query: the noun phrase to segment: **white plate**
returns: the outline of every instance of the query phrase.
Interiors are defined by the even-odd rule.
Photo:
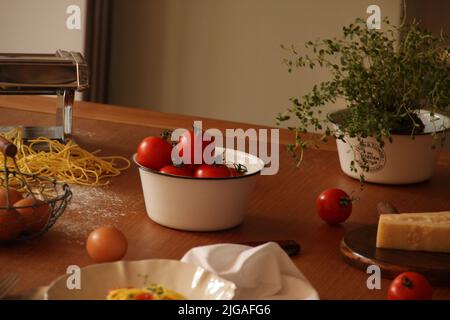
[[[299,279],[294,277],[288,276],[281,276],[282,289],[275,295],[267,298],[264,300],[319,300],[319,296],[317,292],[306,279]]]
[[[52,283],[47,291],[45,298],[49,300],[104,300],[110,289],[115,288],[132,287],[136,287],[140,288],[153,283],[161,284],[180,293],[188,299],[193,300],[232,300],[235,294],[236,287],[233,283],[222,278],[200,267],[175,260],[154,260],[132,261],[123,261],[92,265],[81,269],[81,288],[69,290],[67,286],[67,282],[69,275],[62,276]]]

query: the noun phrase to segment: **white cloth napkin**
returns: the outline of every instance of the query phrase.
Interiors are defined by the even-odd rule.
[[[268,299],[319,299],[318,294],[305,277],[297,268],[290,258],[281,248],[277,243],[269,242],[257,247],[251,247],[243,245],[231,244],[221,244],[198,247],[189,250],[180,261],[197,265],[226,279],[235,283],[238,289],[235,299],[243,300],[247,299],[251,300]]]

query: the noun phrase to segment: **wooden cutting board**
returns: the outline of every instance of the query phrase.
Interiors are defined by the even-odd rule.
[[[435,253],[411,251],[387,249],[380,249],[376,248],[377,225],[367,225],[353,230],[347,233],[341,241],[340,250],[345,261],[351,265],[361,269],[366,270],[369,265],[378,265],[381,270],[382,276],[388,278],[393,278],[399,274],[406,271],[411,271],[418,272],[425,276],[433,286],[450,286],[450,254],[444,253]]]

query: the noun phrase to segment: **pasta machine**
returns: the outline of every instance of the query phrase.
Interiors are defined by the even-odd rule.
[[[23,131],[23,139],[26,140],[38,137],[46,137],[63,141],[70,137],[72,133],[72,116],[76,90],[80,92],[85,90],[89,87],[88,71],[88,67],[84,57],[79,53],[59,50],[54,54],[16,54],[8,53],[4,54],[0,53],[0,94],[15,95],[56,95],[56,121],[55,126],[43,127],[22,127]],[[0,131],[6,131],[13,127],[0,127]]]

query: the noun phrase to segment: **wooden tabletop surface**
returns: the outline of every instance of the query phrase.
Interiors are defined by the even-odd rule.
[[[14,293],[26,292],[34,288],[48,284],[58,276],[64,274],[69,265],[85,266],[93,263],[85,251],[85,239],[89,232],[98,226],[113,225],[122,230],[129,240],[129,249],[125,259],[132,260],[156,258],[179,259],[190,248],[207,244],[267,240],[294,239],[302,245],[302,254],[292,259],[317,290],[322,299],[384,299],[390,280],[383,279],[381,290],[369,290],[366,285],[367,274],[344,263],[339,252],[339,244],[344,233],[356,227],[377,222],[376,204],[380,201],[390,201],[402,211],[416,212],[450,210],[450,157],[447,152],[442,155],[435,175],[429,182],[408,186],[386,186],[369,184],[361,191],[358,182],[344,175],[341,171],[334,145],[329,143],[319,150],[312,150],[307,152],[302,166],[298,169],[284,149],[280,147],[280,172],[273,176],[260,176],[250,199],[245,220],[241,226],[227,231],[198,233],[177,231],[160,226],[149,219],[146,213],[137,169],[132,167],[120,176],[112,179],[109,186],[100,188],[73,186],[74,197],[72,204],[49,232],[40,238],[31,241],[2,245],[0,249],[0,276],[7,273],[17,273],[21,279]],[[131,157],[140,141],[146,136],[159,134],[161,128],[191,127],[192,121],[202,118],[159,113],[150,111],[80,102],[76,104],[74,124],[75,138],[80,145],[89,150],[101,149],[103,154]],[[55,102],[52,98],[32,97],[12,97],[0,96],[0,125],[44,125],[54,123]],[[315,210],[315,199],[320,192],[330,186],[344,189],[358,199],[354,204],[352,216],[342,226],[330,226],[323,223],[318,217]],[[247,128],[251,125],[207,119],[203,119],[205,127],[230,128]],[[436,288],[434,297],[440,299],[450,299],[450,288]],[[286,143],[290,137],[289,133],[281,131],[281,143]]]

